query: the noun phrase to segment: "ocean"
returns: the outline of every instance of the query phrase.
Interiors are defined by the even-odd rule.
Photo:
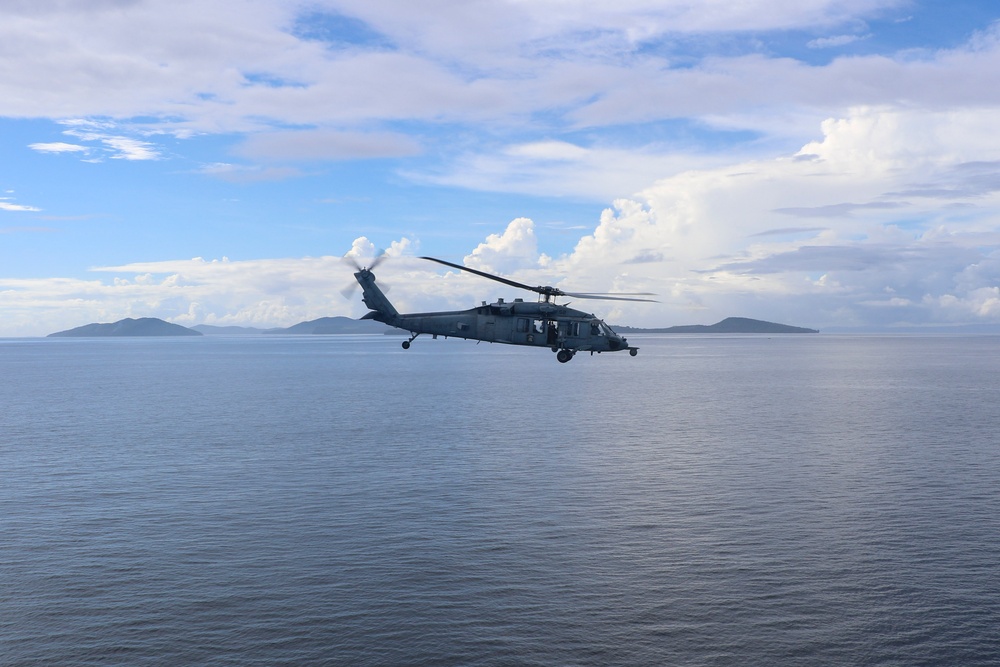
[[[1000,337],[818,335],[776,336],[630,336],[640,354],[581,355],[562,365],[546,350],[420,338],[405,352],[395,336],[251,336],[139,339],[4,339],[0,345],[0,665],[45,665],[997,665],[1000,650]]]

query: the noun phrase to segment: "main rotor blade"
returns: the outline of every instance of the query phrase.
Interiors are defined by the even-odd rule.
[[[653,299],[637,298],[623,295],[632,293],[619,293],[597,294],[577,293],[563,292],[562,296],[585,299],[604,300],[632,301],[639,302],[651,302],[658,303],[658,301]],[[633,293],[638,295],[654,295],[651,293]]]
[[[423,259],[431,261],[447,266],[472,273],[480,276],[515,287],[539,293],[544,293],[541,287],[535,287],[504,278],[478,270],[467,267],[431,257],[420,257]],[[556,291],[557,295],[562,292]]]
[[[532,286],[467,267],[431,257],[422,257],[420,258],[465,271],[470,272],[483,277],[515,287],[535,292],[550,297],[566,296],[575,298],[590,299],[648,302],[659,302],[653,299],[635,298],[641,296],[654,296],[654,294],[646,292],[638,293],[578,293],[566,292],[556,287]]]

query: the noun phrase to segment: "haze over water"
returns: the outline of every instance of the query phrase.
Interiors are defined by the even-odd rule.
[[[193,339],[0,339],[0,664],[7,665],[498,665],[995,664],[1000,652],[1000,456],[1000,337],[806,336],[740,337],[634,336],[640,355],[580,355],[565,365],[545,351],[419,337],[406,353],[396,337],[209,337]]]

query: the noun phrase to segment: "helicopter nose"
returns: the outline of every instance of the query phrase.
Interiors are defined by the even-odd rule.
[[[615,351],[620,349],[626,345],[625,341],[622,337],[614,336],[609,338],[609,346],[610,350]]]

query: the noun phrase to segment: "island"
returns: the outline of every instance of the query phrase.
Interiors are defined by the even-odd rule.
[[[688,334],[786,334],[819,333],[818,330],[781,324],[741,317],[730,317],[711,325],[685,325],[662,328],[639,328],[624,326],[613,327],[617,332],[625,334],[634,333],[665,333]]]
[[[93,323],[68,330],[49,334],[49,337],[136,337],[159,336],[201,336],[201,333],[189,328],[167,322],[157,318],[128,318],[112,323]]]
[[[49,337],[107,337],[176,336],[273,334],[298,335],[375,334],[405,334],[405,332],[371,320],[357,320],[347,317],[337,316],[305,321],[286,328],[261,329],[250,327],[199,325],[189,328],[167,322],[157,318],[128,318],[112,323],[94,323],[68,330],[50,334]],[[730,317],[712,325],[686,325],[661,328],[642,328],[626,326],[614,326],[615,331],[624,334],[785,334],[818,333],[818,330],[781,324],[741,317]]]
[[[325,317],[314,320],[302,322],[287,328],[277,328],[261,331],[265,334],[332,335],[330,334],[382,334],[392,329],[381,323],[370,320],[357,320],[347,317],[337,316],[335,317]]]

